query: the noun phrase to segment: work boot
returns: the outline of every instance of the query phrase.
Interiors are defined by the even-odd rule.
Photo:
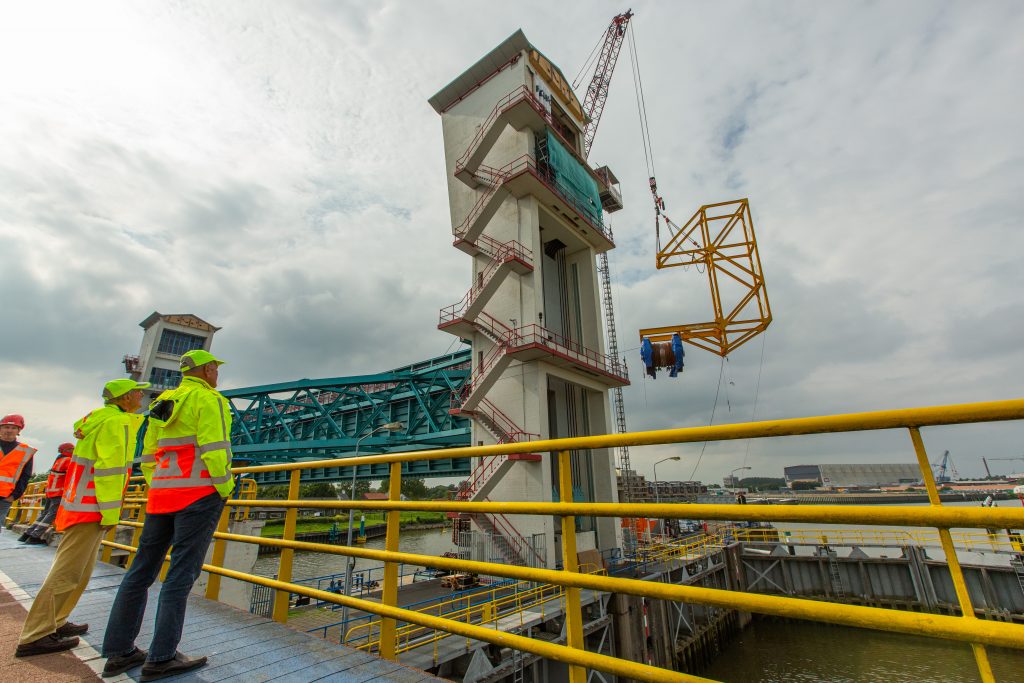
[[[207,663],[207,657],[190,658],[177,651],[175,657],[169,660],[153,663],[148,661],[142,668],[140,681],[146,682],[160,679],[202,667]]]
[[[28,533],[26,532],[21,535],[17,540],[19,542],[25,543],[30,537]]]
[[[47,542],[41,538],[29,537],[26,541],[26,545],[47,545]]]
[[[135,667],[144,664],[147,656],[147,652],[136,647],[131,653],[121,656],[108,658],[105,664],[101,675],[106,678],[112,677],[126,672]]]
[[[67,638],[84,634],[89,630],[88,624],[75,624],[71,622],[67,622],[56,629],[56,636],[63,638]]]
[[[18,645],[15,654],[16,657],[25,657],[44,654],[56,653],[72,649],[78,646],[79,642],[79,638],[75,637],[67,638],[61,638],[55,634],[50,634],[30,643],[22,644]]]

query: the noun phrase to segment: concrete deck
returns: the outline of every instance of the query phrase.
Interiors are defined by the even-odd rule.
[[[342,683],[444,683],[444,679],[312,636],[260,617],[194,595],[190,596],[183,638],[178,650],[189,656],[207,655],[211,662],[202,669],[165,680],[181,683],[245,682],[268,681],[296,683],[327,681]],[[113,565],[98,563],[88,588],[71,617],[73,621],[91,625],[78,647],[70,652],[20,659],[13,656],[24,617],[50,566],[56,549],[45,546],[25,546],[16,542],[16,533],[4,530],[0,539],[0,682],[23,682],[106,681],[113,683],[138,680],[140,669],[134,669],[127,675],[102,680],[98,675],[105,661],[98,655],[113,598],[125,571]],[[150,590],[149,609],[136,645],[148,649],[152,632],[159,582]]]

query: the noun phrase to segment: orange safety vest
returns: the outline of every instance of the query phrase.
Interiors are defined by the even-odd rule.
[[[215,482],[206,468],[200,453],[217,448],[224,448],[226,444],[219,442],[207,445],[200,449],[196,436],[158,438],[156,453],[152,456],[157,463],[150,483],[147,505],[147,514],[162,514],[179,511],[196,501],[218,491],[214,486]]]
[[[67,470],[70,462],[70,456],[62,455],[56,459],[49,473],[46,484],[45,497],[50,498],[61,497],[63,493]]]
[[[14,490],[26,465],[31,462],[36,450],[24,443],[19,444],[7,454],[0,457],[0,498],[10,496]]]
[[[130,460],[124,468],[111,468],[107,470],[96,470],[94,460],[75,455],[71,457],[67,472],[67,478],[55,523],[57,530],[62,531],[69,527],[77,524],[102,521],[101,510],[120,508],[123,501],[97,502],[94,479],[96,475],[103,476],[121,474],[125,475],[125,485],[122,491],[122,499],[128,484],[132,464]]]

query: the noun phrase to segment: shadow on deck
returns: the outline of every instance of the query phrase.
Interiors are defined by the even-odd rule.
[[[196,671],[165,679],[179,683],[249,683],[259,681],[306,683],[321,681],[345,683],[444,683],[441,678],[303,633],[264,618],[191,594],[180,651],[191,656],[208,655],[210,664]],[[20,659],[13,656],[24,617],[51,564],[56,548],[18,544],[14,532],[0,532],[0,622],[0,680],[7,682],[26,681],[54,683],[80,680],[117,682],[138,680],[140,668],[115,678],[102,679],[98,676],[104,661],[99,654],[111,604],[125,570],[109,564],[98,563],[88,587],[72,615],[73,622],[90,624],[90,631],[81,638],[80,646],[71,652]],[[147,649],[151,638],[159,584],[151,588],[146,618],[136,645]]]

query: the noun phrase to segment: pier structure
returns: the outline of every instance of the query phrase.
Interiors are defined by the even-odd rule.
[[[470,257],[469,288],[460,301],[441,309],[438,328],[472,343],[472,376],[462,391],[452,395],[451,413],[472,419],[472,443],[478,446],[524,443],[534,440],[603,434],[614,431],[608,395],[609,389],[629,384],[625,364],[605,351],[597,256],[615,247],[605,214],[622,207],[613,173],[593,169],[585,160],[584,133],[587,123],[580,103],[559,69],[518,30],[428,100],[441,117],[454,247]],[[561,563],[559,522],[553,517],[469,512],[453,514],[457,539],[468,557],[521,565],[554,567]],[[479,458],[458,499],[470,502],[525,500],[547,503],[559,497],[559,463],[548,453],[528,451]],[[610,449],[571,452],[572,501],[616,501],[615,467]],[[578,550],[619,548],[621,534],[616,519],[578,517]]]

